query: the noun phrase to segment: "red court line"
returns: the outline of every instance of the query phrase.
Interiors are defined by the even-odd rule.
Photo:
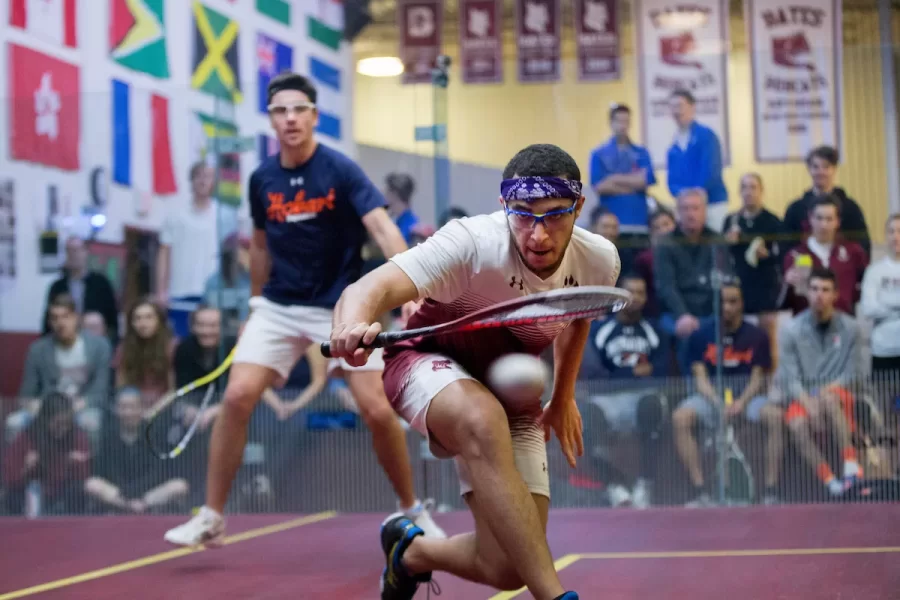
[[[202,598],[276,598],[325,597],[337,600],[378,599],[378,576],[384,564],[378,545],[378,528],[383,514],[350,515],[238,543],[217,551],[193,554],[35,596],[52,599],[159,598],[152,590],[162,585],[167,597]],[[556,557],[572,553],[801,548],[900,546],[900,505],[826,506],[694,510],[564,510],[551,512],[550,541]],[[878,598],[881,589],[900,590],[900,583],[886,561],[896,562],[898,554],[852,555],[580,560],[561,573],[564,578],[575,577],[571,584],[596,586],[582,589],[582,598],[679,598],[668,593],[674,580],[683,582],[685,598],[702,598],[709,585],[721,590],[723,571],[789,595],[758,595],[754,598],[827,598],[818,591],[844,589],[844,598]],[[0,539],[9,530],[18,528],[15,551],[0,549],[0,562],[15,580],[2,579],[1,592],[73,574],[73,569],[90,570],[166,549],[160,540],[161,532],[180,519],[145,517],[35,522],[0,522]],[[495,591],[438,573],[443,598],[480,600],[494,596]],[[467,530],[473,522],[467,513],[436,516],[451,534]],[[241,517],[231,519],[232,531],[250,526],[249,521],[284,521],[287,516]],[[810,594],[793,595],[793,579],[798,586],[816,577],[827,581]],[[853,586],[867,580],[873,595],[848,594],[841,581]],[[752,597],[722,594],[716,599],[743,600]],[[875,566],[860,570],[859,578],[853,575],[864,562]],[[588,584],[582,572],[598,573]],[[7,557],[16,554],[15,563],[7,563]],[[617,595],[608,596],[608,584]],[[30,530],[43,530],[35,537]]]

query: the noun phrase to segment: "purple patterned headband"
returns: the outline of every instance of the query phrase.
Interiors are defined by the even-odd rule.
[[[519,200],[530,201],[548,198],[565,198],[577,201],[581,197],[582,183],[576,180],[569,180],[557,177],[527,176],[513,179],[506,179],[501,182],[501,195],[505,201]]]

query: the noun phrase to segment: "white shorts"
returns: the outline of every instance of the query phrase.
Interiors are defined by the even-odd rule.
[[[278,374],[277,387],[284,384],[298,360],[304,355],[311,344],[324,342],[330,339],[332,328],[332,311],[324,308],[301,306],[285,306],[270,301],[262,297],[253,297],[250,301],[251,315],[238,341],[233,364],[246,363],[269,367]],[[382,349],[377,349],[371,354],[367,363],[360,367],[354,367],[342,360],[334,359],[329,362],[329,375],[335,374],[339,369],[345,371],[382,371],[384,366]]]
[[[421,354],[414,351],[406,351],[393,359],[401,363],[398,369],[389,369],[390,377],[398,377],[396,392],[388,395],[396,412],[428,440],[431,451],[437,458],[448,458],[452,455],[430,436],[426,423],[428,409],[434,397],[448,385],[459,380],[474,379],[460,364],[440,354]],[[549,479],[546,447],[543,430],[536,421],[535,414],[539,414],[540,405],[536,404],[535,409],[528,414],[510,416],[509,423],[516,466],[530,493],[550,497]],[[460,493],[464,495],[472,491],[471,478],[466,465],[457,457],[455,461],[460,483]],[[403,365],[405,354],[416,359],[409,366]],[[386,389],[393,388],[392,381],[386,381]]]

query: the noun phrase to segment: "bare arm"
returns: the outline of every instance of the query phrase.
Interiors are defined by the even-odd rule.
[[[170,246],[164,244],[160,244],[158,250],[156,260],[156,285],[155,289],[157,297],[164,299],[168,299],[168,293],[170,266],[171,250]]]
[[[750,380],[737,402],[743,406],[751,399],[756,396],[762,391],[764,382],[764,372],[762,366],[753,366],[751,372]]]
[[[266,234],[264,230],[254,229],[250,252],[250,266],[251,288],[251,295],[255,297],[262,295],[262,290],[270,275],[271,265],[271,259],[268,249],[266,239]]]
[[[405,239],[399,229],[384,208],[375,208],[362,217],[363,224],[371,237],[388,260],[395,255],[408,249]]]
[[[334,311],[333,323],[336,325],[340,323],[376,323],[381,315],[419,297],[419,293],[411,279],[395,263],[387,262],[369,273],[355,283],[347,287],[336,304]]]
[[[568,400],[574,402],[575,398],[575,386],[582,360],[584,348],[587,341],[590,329],[590,321],[581,319],[573,322],[554,340],[554,386],[552,399]]]
[[[704,363],[700,362],[696,362],[691,365],[692,373],[694,377],[697,391],[706,398],[714,402],[718,401],[717,400],[716,392],[708,376]]]

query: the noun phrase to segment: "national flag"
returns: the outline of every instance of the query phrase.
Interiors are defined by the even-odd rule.
[[[257,11],[264,15],[285,25],[290,27],[291,21],[291,4],[286,0],[256,0],[256,7]]]
[[[280,148],[277,138],[264,134],[258,134],[258,157],[260,162],[264,161],[265,159],[278,153]]]
[[[61,45],[72,47],[77,47],[77,35],[76,0],[10,0],[10,26],[26,30],[37,38],[49,40]]]
[[[148,91],[137,89],[122,81],[113,79],[112,84],[113,124],[112,180],[121,185],[131,187],[141,191],[151,191],[157,195],[173,194],[178,190],[174,172],[169,127],[168,99]]]
[[[282,72],[292,70],[293,62],[293,49],[289,46],[259,32],[257,39],[258,91],[258,110],[264,114],[268,114],[268,97],[267,90],[269,83],[273,77]]]
[[[110,0],[109,45],[111,58],[124,67],[162,79],[168,79],[170,75],[167,56],[164,9],[164,0]]]
[[[307,17],[307,36],[321,44],[335,51],[339,50],[343,35],[344,24],[343,5],[342,0],[317,0],[317,8]]]
[[[193,66],[191,80],[193,88],[237,104],[242,102],[241,83],[239,64],[239,24],[223,14],[208,8],[195,0],[193,4],[194,28]]]
[[[219,201],[236,206],[240,205],[241,199],[240,162],[240,155],[236,153],[221,153],[216,155],[213,145],[214,140],[218,138],[229,138],[238,136],[238,129],[233,123],[198,112],[194,114],[194,121],[190,134],[190,140],[192,151],[192,162],[203,161],[212,166],[217,168],[218,181],[216,196]]]
[[[13,159],[37,163],[65,170],[74,171],[80,169],[80,73],[78,67],[25,47],[9,43],[8,48],[9,71],[8,92],[11,104],[10,125],[10,152]]]
[[[309,73],[317,87],[319,94],[317,104],[319,115],[319,122],[315,131],[339,141],[342,137],[342,120],[340,116],[344,103],[345,98],[340,94],[342,86],[342,72],[337,66],[310,54],[309,61]]]

